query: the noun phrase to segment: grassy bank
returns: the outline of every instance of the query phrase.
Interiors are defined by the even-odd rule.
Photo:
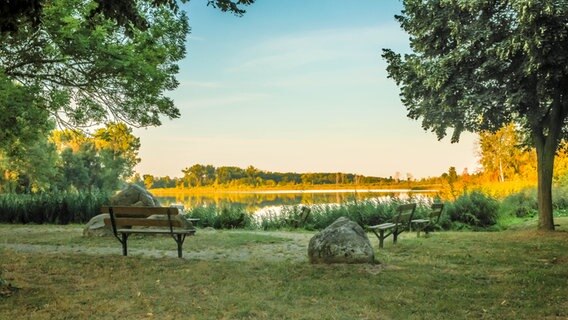
[[[188,256],[193,252],[231,252],[264,250],[262,255],[240,261],[215,257],[198,259],[156,258],[141,254],[126,258],[119,256],[120,246],[116,240],[108,238],[82,239],[79,226],[26,226],[0,225],[0,260],[4,278],[20,289],[13,296],[0,298],[0,318],[41,319],[119,318],[192,319],[481,319],[568,319],[568,218],[558,218],[561,232],[541,233],[534,231],[535,220],[525,223],[519,230],[499,232],[438,232],[427,238],[416,238],[415,234],[406,233],[395,247],[389,242],[384,250],[375,250],[379,265],[309,265],[304,253],[311,233],[256,232],[236,231],[208,232],[202,229],[184,246]],[[152,248],[175,252],[173,239],[156,237],[133,239],[131,248]],[[75,252],[41,250],[34,252],[14,249],[16,245],[29,246],[52,245],[58,248],[75,246]],[[300,260],[283,257],[277,261],[271,260],[275,247],[305,257]],[[114,253],[88,254],[102,248],[112,249]],[[369,235],[373,246],[377,248],[377,239]]]

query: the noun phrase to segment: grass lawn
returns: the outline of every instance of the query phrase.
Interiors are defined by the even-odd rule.
[[[532,224],[518,230],[498,232],[438,232],[427,238],[418,238],[412,233],[405,234],[394,247],[389,237],[384,249],[378,250],[377,238],[369,234],[372,245],[376,248],[377,265],[309,265],[306,254],[310,233],[255,232],[237,231],[210,232],[199,230],[195,237],[188,238],[183,252],[188,258],[157,257],[140,254],[122,258],[119,241],[109,238],[82,238],[79,226],[20,225],[0,225],[0,266],[3,278],[20,290],[9,296],[0,297],[0,319],[246,319],[568,319],[568,218],[556,218],[560,231],[552,233],[538,233]],[[158,237],[132,239],[129,245],[134,250],[148,248],[176,253],[173,239]],[[259,250],[247,259],[222,259],[231,253]],[[17,246],[40,248],[34,251],[20,250]],[[280,259],[268,259],[277,253],[282,254]],[[194,252],[204,253],[198,258],[191,258]],[[76,248],[67,251],[53,248]],[[205,253],[220,253],[211,256]]]

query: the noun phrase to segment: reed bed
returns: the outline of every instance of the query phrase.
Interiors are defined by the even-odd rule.
[[[5,223],[13,223],[26,224],[30,223],[41,224],[56,224],[85,223],[94,216],[99,214],[101,205],[108,203],[109,198],[109,194],[104,192],[81,192],[77,193],[71,192],[57,192],[46,194],[0,194],[0,222]]]

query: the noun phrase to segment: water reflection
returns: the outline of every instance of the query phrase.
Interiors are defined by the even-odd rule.
[[[168,206],[172,204],[181,204],[187,209],[204,206],[213,206],[222,207],[236,205],[244,206],[250,212],[257,212],[268,207],[275,207],[290,206],[302,204],[306,205],[323,204],[340,204],[348,202],[361,201],[380,198],[382,199],[433,196],[433,192],[414,192],[407,190],[367,190],[363,191],[359,190],[312,190],[308,191],[269,191],[247,192],[239,192],[193,193],[179,193],[167,195],[156,196],[163,206]]]

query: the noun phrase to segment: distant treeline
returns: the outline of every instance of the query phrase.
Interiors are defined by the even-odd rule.
[[[168,176],[162,177],[158,177],[148,174],[136,177],[137,182],[142,183],[148,188],[187,188],[212,186],[233,187],[270,187],[300,185],[398,185],[403,184],[408,187],[410,183],[416,184],[411,174],[406,174],[404,179],[398,174],[394,177],[390,177],[386,178],[360,175],[349,173],[301,173],[287,172],[285,173],[260,170],[252,166],[245,168],[246,169],[231,166],[215,167],[211,165],[206,165],[197,164],[182,170],[183,176],[172,178]],[[436,183],[439,178],[433,178],[419,181],[425,183]]]

